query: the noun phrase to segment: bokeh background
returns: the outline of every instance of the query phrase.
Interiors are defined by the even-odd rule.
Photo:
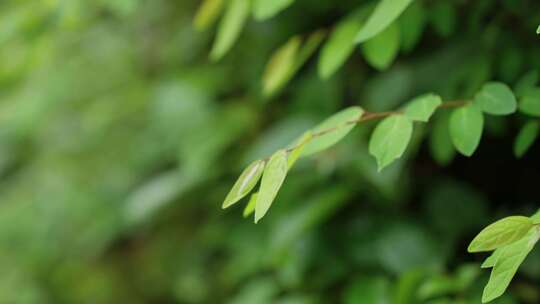
[[[242,219],[242,207],[221,210],[222,200],[243,168],[251,161],[268,155],[329,115],[351,104],[374,111],[390,110],[422,92],[435,91],[448,99],[469,97],[485,80],[496,79],[512,85],[526,72],[540,68],[540,38],[534,33],[540,19],[540,6],[536,0],[426,1],[428,15],[425,30],[415,50],[403,52],[387,71],[374,70],[357,51],[336,75],[325,81],[316,76],[316,54],[277,97],[264,98],[261,93],[261,76],[272,52],[292,36],[331,26],[360,4],[358,0],[320,1],[299,0],[281,14],[265,22],[249,21],[231,52],[217,63],[208,59],[216,28],[199,33],[191,25],[200,0],[1,0],[0,5],[0,303],[95,303],[164,303],[299,304],[478,303],[489,272],[478,269],[483,256],[466,254],[467,243],[483,226],[500,217],[515,214],[531,215],[539,207],[540,147],[538,143],[519,161],[512,154],[513,139],[525,118],[489,118],[485,137],[473,158],[438,154],[430,149],[432,125],[419,125],[405,157],[379,174],[365,144],[373,124],[361,126],[334,148],[299,162],[290,175],[268,215],[256,226],[251,219]],[[496,303],[540,303],[540,247],[524,263],[508,294]]]

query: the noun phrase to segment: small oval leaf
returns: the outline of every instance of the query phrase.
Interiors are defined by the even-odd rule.
[[[425,122],[429,121],[430,118],[438,107],[442,104],[442,100],[440,96],[430,93],[416,97],[411,101],[410,101],[405,110],[405,115],[411,119],[411,120]]]
[[[533,226],[533,222],[530,218],[523,216],[511,216],[500,220],[490,225],[484,229],[473,239],[468,248],[468,252],[475,252],[490,251],[512,243],[524,237]]]
[[[255,209],[255,224],[266,214],[275,198],[286,177],[288,165],[287,162],[287,152],[284,150],[280,150],[273,154],[267,164],[262,177],[260,189],[258,193]]]
[[[332,146],[338,142],[350,132],[355,126],[357,121],[362,117],[364,110],[356,105],[345,109],[335,114],[324,121],[313,129],[312,128],[313,138],[306,146],[302,155],[307,156],[324,150]]]
[[[365,25],[357,34],[356,39],[355,39],[357,43],[361,43],[375,36],[380,33],[388,27],[408,6],[413,0],[381,0],[378,4],[373,13],[369,18]]]
[[[469,104],[453,111],[450,118],[449,125],[450,135],[453,143],[457,150],[462,154],[470,157],[477,148],[480,142],[483,130],[484,120],[483,115],[479,108],[473,104]]]
[[[211,51],[210,58],[214,61],[221,59],[232,47],[238,38],[249,15],[250,5],[249,0],[230,0],[220,24],[214,44]]]
[[[363,44],[362,47],[363,54],[366,60],[370,65],[379,70],[384,70],[389,67],[399,53],[400,39],[399,27],[395,24],[392,24],[382,32]]]
[[[519,108],[522,113],[533,116],[540,116],[540,88],[534,88],[526,91],[523,96],[520,100]]]
[[[516,99],[512,91],[506,84],[497,82],[491,82],[484,85],[480,91],[476,94],[475,99],[475,103],[477,103],[485,113],[496,115],[507,115],[515,112],[517,108],[517,104]]]
[[[523,157],[528,150],[532,145],[538,137],[540,130],[540,122],[536,121],[529,121],[523,126],[515,140],[514,147],[514,152],[515,156],[519,158]]]
[[[413,127],[412,121],[407,117],[403,115],[393,115],[385,119],[377,125],[371,137],[369,144],[369,153],[376,158],[379,171],[400,157],[404,153],[411,138]]]
[[[240,200],[250,192],[255,186],[259,180],[263,172],[265,166],[265,162],[261,160],[257,160],[249,165],[242,173],[235,183],[225,199],[222,206],[223,209],[227,208],[234,204]]]
[[[202,31],[206,29],[212,25],[217,19],[220,15],[223,8],[224,0],[204,0],[197,12],[194,19],[194,25],[197,30]]]
[[[258,195],[258,192],[252,194],[248,203],[245,207],[243,211],[243,217],[246,218],[250,216],[255,210],[256,203]]]
[[[262,21],[270,18],[282,11],[292,4],[293,4],[294,0],[255,0],[253,6],[253,12],[256,19]]]

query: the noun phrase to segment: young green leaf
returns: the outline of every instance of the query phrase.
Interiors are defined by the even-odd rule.
[[[248,203],[245,207],[243,211],[243,217],[246,218],[252,214],[255,210],[257,198],[258,196],[258,192],[252,194]]]
[[[491,82],[484,85],[480,91],[476,94],[475,98],[475,102],[481,107],[483,111],[489,114],[498,115],[507,115],[515,112],[517,107],[516,99],[513,93],[509,87],[505,84],[497,82]]]
[[[512,243],[524,237],[533,226],[533,222],[530,218],[523,216],[511,216],[500,220],[490,225],[484,229],[473,239],[468,248],[468,252],[475,252],[490,251]]]
[[[540,74],[539,76],[538,70],[532,70],[527,73],[520,78],[517,82],[514,88],[515,95],[519,98],[523,97],[529,89],[534,89],[536,85],[540,79]]]
[[[531,216],[531,220],[532,220],[534,225],[539,225],[540,223],[540,208],[535,214]]]
[[[294,73],[302,67],[305,63],[318,48],[326,36],[326,30],[322,29],[314,32],[309,35],[306,40],[303,44],[299,52],[294,65]]]
[[[504,246],[497,249],[482,263],[481,268],[491,268],[495,266],[498,259],[502,251],[504,250],[505,246]]]
[[[540,88],[529,89],[520,100],[519,108],[522,113],[533,116],[540,116]]]
[[[534,247],[540,237],[540,230],[536,228],[529,230],[527,234],[519,240],[502,248],[493,268],[490,278],[484,290],[482,298],[482,303],[487,303],[501,296],[508,287],[512,279],[515,275],[519,267],[523,262],[527,256]]]
[[[514,153],[516,157],[521,158],[525,154],[535,141],[538,137],[540,130],[540,122],[531,120],[524,125],[520,131],[514,143]]]
[[[377,161],[379,171],[397,159],[400,158],[406,149],[411,137],[413,129],[412,121],[407,117],[403,115],[392,115],[378,124],[371,137],[369,144],[369,153],[375,157]]]
[[[396,24],[392,24],[382,32],[366,42],[362,46],[362,51],[366,60],[370,65],[379,70],[384,70],[389,67],[396,57],[399,51],[400,42],[399,41],[400,37],[399,28]]]
[[[440,116],[435,119],[430,137],[430,150],[432,155],[436,162],[443,166],[448,164],[454,157],[456,153],[455,149],[452,142],[449,131],[449,117],[448,113],[441,113]]]
[[[466,156],[471,156],[478,147],[483,131],[484,120],[483,115],[479,108],[473,104],[469,104],[453,111],[450,118],[449,125],[450,134],[453,144],[460,153]]]
[[[253,7],[253,11],[254,15],[257,20],[265,20],[270,18],[285,9],[292,4],[295,0],[254,0]]]
[[[398,21],[401,37],[401,47],[404,52],[409,52],[416,46],[419,41],[426,26],[427,22],[426,14],[425,9],[421,1],[415,1],[408,7],[400,17]]]
[[[332,146],[338,142],[350,132],[355,127],[357,119],[360,119],[364,112],[364,110],[356,105],[345,109],[335,114],[324,121],[313,129],[312,130],[313,134],[318,136],[313,138],[306,146],[302,154],[306,156],[322,151]]]
[[[263,172],[265,166],[265,162],[261,160],[257,160],[249,165],[242,173],[235,183],[223,202],[222,208],[224,209],[229,207],[234,204],[240,200],[250,192],[255,186],[259,180]]]
[[[392,22],[398,18],[401,13],[405,10],[412,1],[413,0],[381,0],[378,4],[373,13],[369,18],[364,26],[360,30],[357,34],[355,39],[356,43],[361,43],[368,40],[373,37],[380,33],[388,27]]]
[[[290,170],[291,168],[302,154],[307,144],[312,140],[313,136],[311,131],[308,131],[302,135],[298,140],[293,143],[292,147],[293,147],[289,154],[288,159],[288,169]]]
[[[217,36],[211,51],[210,58],[214,61],[221,59],[232,47],[239,36],[243,27],[249,16],[250,4],[250,0],[230,0],[226,9],[225,14],[222,19],[217,33]]]
[[[262,177],[260,189],[258,193],[255,209],[255,224],[266,214],[275,198],[286,177],[288,164],[287,163],[287,152],[284,150],[280,150],[273,154],[267,164]]]
[[[301,40],[299,36],[294,36],[288,40],[288,42],[277,50],[272,57],[266,67],[263,77],[263,94],[266,96],[270,96],[281,88],[290,78],[293,74],[296,56],[301,45]]]
[[[439,105],[440,106],[442,104],[442,100],[440,96],[430,93],[416,97],[411,101],[410,101],[405,110],[405,115],[412,120],[416,121],[427,122],[433,114]]]
[[[364,22],[371,8],[364,8],[359,11],[355,12],[337,25],[336,29],[333,31],[328,40],[322,49],[318,65],[318,72],[320,77],[324,79],[328,78],[340,68],[354,50],[355,46],[354,38]]]
[[[539,25],[536,31],[537,34],[540,34],[540,25]]]
[[[201,31],[206,29],[214,23],[222,12],[223,5],[225,1],[223,0],[204,0],[200,6],[195,16],[194,21],[194,25],[197,30]]]

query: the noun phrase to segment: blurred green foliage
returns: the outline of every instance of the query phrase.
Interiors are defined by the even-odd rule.
[[[281,92],[265,96],[262,79],[271,54],[295,35],[306,37],[322,28],[330,28],[370,1],[279,1],[276,8],[259,1],[257,21],[247,18],[229,52],[216,64],[209,60],[216,29],[198,32],[192,24],[201,1],[131,0],[3,0],[0,9],[0,303],[227,303],[242,304],[391,303],[478,304],[488,275],[478,269],[482,258],[465,254],[468,241],[487,223],[509,214],[530,214],[538,208],[539,145],[528,139],[529,152],[519,161],[512,156],[512,144],[520,126],[534,119],[521,114],[511,118],[486,118],[486,136],[472,159],[455,156],[437,138],[435,163],[429,153],[429,144],[422,140],[447,114],[434,114],[435,123],[416,128],[404,157],[380,173],[367,150],[371,124],[354,129],[338,146],[297,163],[269,213],[259,225],[241,218],[241,207],[222,212],[221,203],[240,171],[253,160],[266,157],[330,115],[352,104],[374,111],[388,111],[425,92],[437,92],[445,99],[472,98],[487,80],[498,80],[522,88],[525,100],[535,100],[537,80],[520,81],[528,72],[540,69],[540,43],[535,33],[540,17],[540,3],[534,0],[422,1],[424,11],[403,14],[398,24],[414,24],[421,29],[402,42],[400,53],[387,55],[376,70],[363,58],[361,48],[356,48],[342,67],[320,79],[316,60],[297,56],[293,74],[286,70]],[[536,248],[524,263],[508,294],[493,303],[538,303],[540,299],[540,249]],[[534,102],[522,112],[535,113]],[[271,18],[266,15],[287,8]]]

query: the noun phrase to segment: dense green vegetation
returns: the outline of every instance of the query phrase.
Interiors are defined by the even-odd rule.
[[[379,0],[375,1],[241,0],[97,0],[0,1],[0,266],[0,303],[204,303],[261,304],[386,303],[407,304],[540,303],[540,246],[533,247],[539,238],[540,122],[540,35],[540,2],[533,0]]]

